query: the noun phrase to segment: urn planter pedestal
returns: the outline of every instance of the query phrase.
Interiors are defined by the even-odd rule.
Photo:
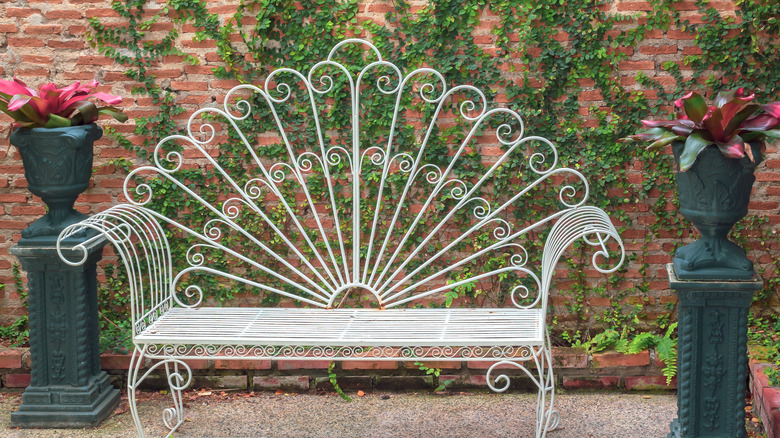
[[[671,288],[677,293],[679,299],[678,336],[678,418],[671,425],[672,432],[666,438],[745,438],[745,400],[747,388],[748,359],[747,354],[747,319],[754,292],[764,287],[762,280],[756,275],[751,280],[735,281],[716,281],[680,280],[673,265],[669,264],[667,268]]]
[[[88,246],[87,261],[82,265],[74,268],[61,262],[55,246],[23,245],[24,239],[9,251],[19,259],[28,279],[28,299],[31,382],[22,395],[22,405],[10,415],[12,425],[19,427],[83,428],[96,426],[112,412],[119,400],[119,390],[113,386],[107,373],[101,370],[99,340],[96,265],[101,258],[105,240],[97,239]],[[82,257],[83,253],[63,250],[74,259]]]
[[[86,242],[86,263],[72,268],[61,261],[56,248],[57,235],[66,227],[87,217],[72,208],[80,193],[88,188],[92,170],[93,143],[102,136],[102,129],[93,124],[63,128],[47,128],[19,129],[12,134],[11,143],[18,148],[22,157],[29,190],[41,198],[48,207],[47,214],[22,231],[22,238],[10,249],[10,253],[18,257],[22,267],[27,273],[31,382],[22,396],[22,405],[10,415],[12,425],[20,427],[67,427],[80,428],[96,426],[112,412],[119,400],[119,393],[100,366],[96,265],[101,258],[105,240],[86,233],[69,239],[64,246],[69,247]],[[64,247],[63,252],[80,259],[84,254]]]

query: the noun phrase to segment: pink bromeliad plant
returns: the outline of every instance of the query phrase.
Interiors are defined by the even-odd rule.
[[[717,94],[712,106],[708,106],[702,96],[692,91],[674,102],[675,106],[684,113],[676,120],[659,121],[643,120],[643,125],[650,129],[645,132],[627,137],[622,140],[645,141],[651,142],[647,149],[659,149],[675,141],[684,141],[685,144],[679,160],[680,171],[686,171],[693,165],[698,155],[709,145],[716,145],[725,156],[738,159],[745,157],[755,162],[752,149],[748,146],[749,142],[763,142],[768,138],[780,138],[780,101],[762,105],[753,102],[755,94],[745,96],[743,88],[730,91],[723,91]]]
[[[121,122],[126,121],[128,117],[120,110],[112,106],[98,106],[92,99],[112,105],[122,102],[122,97],[92,90],[99,84],[95,80],[82,86],[78,81],[61,89],[57,88],[53,83],[42,84],[37,91],[29,87],[17,77],[12,81],[0,80],[0,110],[9,115],[13,120],[12,129],[26,127],[31,128],[38,127],[53,128],[82,125],[86,125],[94,122],[103,114],[108,115]]]

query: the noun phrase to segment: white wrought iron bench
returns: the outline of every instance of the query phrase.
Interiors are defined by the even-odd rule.
[[[560,420],[554,408],[554,380],[546,315],[549,293],[559,259],[577,239],[595,247],[591,264],[602,273],[614,272],[623,262],[624,250],[616,229],[602,209],[587,205],[588,183],[579,171],[560,166],[555,145],[541,137],[525,136],[521,116],[506,108],[489,108],[485,94],[470,85],[449,87],[443,75],[426,67],[406,73],[382,58],[378,49],[367,41],[348,39],[334,47],[327,59],[313,66],[307,75],[283,68],[272,73],[262,86],[239,85],[227,94],[223,108],[201,108],[190,117],[186,134],[163,138],[153,152],[153,165],[137,167],[126,179],[124,193],[129,203],[118,205],[64,230],[57,245],[63,260],[74,266],[84,261],[72,258],[92,240],[73,247],[71,236],[86,231],[111,242],[128,275],[134,348],[128,379],[129,404],[140,437],[144,434],[136,409],[136,389],[149,374],[163,367],[167,373],[174,405],[162,415],[167,427],[175,431],[183,422],[182,392],[191,382],[190,359],[272,359],[491,361],[487,385],[496,392],[508,389],[508,376],[491,377],[497,365],[513,365],[523,370],[539,388],[535,436],[544,437]],[[486,302],[479,306],[461,307],[473,295]],[[241,305],[226,307],[220,301],[228,295]]]

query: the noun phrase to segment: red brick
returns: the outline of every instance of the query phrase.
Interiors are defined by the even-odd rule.
[[[81,35],[85,34],[87,30],[87,26],[76,25],[72,25],[68,28],[68,32],[72,35]]]
[[[23,203],[27,202],[27,195],[23,194],[0,194],[0,202],[13,203]]]
[[[208,91],[208,84],[204,82],[192,82],[176,81],[172,81],[170,86],[174,89],[185,91],[191,91],[195,90],[202,91]]]
[[[25,229],[28,225],[28,223],[23,221],[4,220],[0,220],[0,228],[15,230],[20,230]]]
[[[204,65],[186,65],[184,68],[185,73],[190,74],[200,74],[211,75],[215,67]]]
[[[498,361],[468,361],[466,366],[470,369],[482,370],[487,369],[494,365]],[[498,365],[495,369],[517,369],[517,367],[513,365],[509,364]]]
[[[84,14],[80,11],[76,10],[54,10],[52,11],[48,11],[45,15],[47,19],[79,19],[84,18]]]
[[[649,351],[645,350],[637,354],[626,354],[613,352],[599,353],[593,354],[592,360],[595,367],[601,368],[612,367],[621,367],[642,366],[650,364],[650,358]]]
[[[655,70],[655,65],[654,61],[619,61],[619,68],[622,70]]]
[[[112,9],[108,8],[102,8],[100,9],[87,9],[84,15],[88,18],[97,17],[119,17],[118,13]]]
[[[246,370],[264,370],[271,369],[271,360],[249,360],[245,359],[225,360],[220,359],[214,361],[216,369]]]
[[[100,359],[101,357],[101,368],[105,370],[124,370],[129,369],[131,358],[130,354],[102,353]]]
[[[18,369],[22,367],[22,350],[14,349],[7,349],[0,351],[0,368],[9,369]]]
[[[652,11],[652,6],[649,2],[641,1],[619,1],[617,4],[617,11]]]
[[[46,214],[46,208],[42,206],[14,206],[11,211],[11,215],[16,216],[40,216]]]
[[[434,369],[461,369],[461,362],[457,361],[423,361],[423,366]],[[415,365],[415,362],[405,362],[404,365],[407,369],[419,369],[419,365]]]
[[[45,68],[41,67],[32,68],[17,69],[14,76],[28,77],[32,76],[36,76],[45,77],[49,75],[49,70]]]
[[[100,203],[111,202],[113,199],[111,195],[103,194],[81,194],[77,200],[77,202],[88,203]]]
[[[14,8],[10,7],[6,9],[5,17],[28,17],[37,14],[41,14],[41,9],[23,8]]]
[[[36,38],[22,38],[8,37],[8,45],[11,47],[44,47],[45,45],[44,41]]]
[[[695,37],[695,35],[691,33],[677,30],[669,30],[667,33],[668,38],[674,40],[693,40]]]
[[[310,383],[308,376],[257,376],[253,378],[253,390],[275,390],[279,389],[296,390],[304,391],[309,389]]]
[[[377,13],[387,13],[392,12],[395,10],[394,6],[393,6],[389,4],[372,4],[368,6],[368,12]]]
[[[280,371],[286,370],[309,369],[327,369],[331,362],[327,360],[281,360],[277,362],[277,366]]]
[[[639,48],[640,53],[645,54],[651,55],[670,54],[676,54],[679,48],[675,45],[663,45],[661,46],[643,46]]]
[[[24,28],[24,33],[29,34],[55,34],[61,32],[62,28],[60,25],[29,25]]]
[[[676,382],[675,378],[667,387],[665,376],[632,376],[628,377],[625,377],[625,390],[649,390],[672,389],[676,387]]]
[[[80,49],[85,47],[85,42],[82,40],[48,40],[47,43],[48,46],[53,48],[76,49]]]
[[[620,385],[620,377],[616,376],[590,377],[575,377],[563,376],[563,387],[566,389],[617,389]]]
[[[0,24],[0,33],[14,33],[18,31],[18,29],[16,25],[12,23],[4,23]]]
[[[162,70],[153,70],[149,72],[159,78],[176,78],[181,77],[182,73],[180,69],[166,69]]]
[[[398,368],[398,361],[366,361],[356,360],[354,361],[346,361],[342,362],[342,370],[394,370]]]
[[[5,377],[5,386],[11,388],[25,388],[30,385],[31,378],[31,374],[7,374]]]
[[[53,58],[48,56],[32,55],[21,55],[21,61],[25,63],[47,64],[51,64],[53,62]]]
[[[112,59],[102,56],[79,56],[77,64],[90,65],[110,65],[114,63]]]
[[[780,388],[772,387],[764,387],[762,392],[761,399],[763,406],[764,412],[771,412],[775,410],[780,409]]]
[[[579,94],[578,99],[580,101],[599,101],[603,99],[603,96],[602,96],[600,91],[596,90],[597,91],[584,91]]]
[[[582,349],[567,347],[553,347],[552,355],[554,366],[554,368],[578,368],[583,369],[587,367],[587,354]]]
[[[702,49],[700,47],[696,46],[691,46],[689,47],[684,47],[682,51],[683,56],[684,55],[699,55],[703,53]]]

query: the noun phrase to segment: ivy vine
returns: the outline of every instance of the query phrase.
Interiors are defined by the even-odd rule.
[[[565,309],[552,309],[558,320],[568,320],[561,338],[573,342],[582,341],[605,329],[631,334],[643,329],[667,333],[675,305],[654,306],[650,319],[647,306],[655,273],[646,258],[658,236],[679,237],[674,245],[679,245],[691,226],[668,207],[675,202],[672,164],[667,156],[620,143],[616,140],[634,132],[643,118],[664,116],[663,104],[692,89],[712,93],[739,85],[756,91],[762,100],[776,100],[780,94],[776,79],[780,74],[778,9],[772,2],[739,0],[733,18],[711,7],[706,0],[695,1],[705,22],[692,24],[675,9],[676,0],[651,0],[651,11],[630,15],[608,12],[606,0],[538,0],[532,1],[433,0],[421,7],[397,0],[382,24],[361,18],[358,1],[316,0],[303,9],[286,0],[240,0],[236,14],[224,20],[209,11],[205,2],[197,0],[171,0],[154,16],[145,15],[146,0],[122,0],[111,5],[127,23],[118,27],[90,18],[89,41],[100,53],[127,67],[126,75],[138,83],[132,93],[153,98],[160,108],[156,116],[136,118],[135,134],[146,140],[138,147],[116,132],[109,133],[119,144],[148,160],[150,148],[162,138],[178,131],[176,116],[185,110],[177,103],[177,93],[149,72],[151,67],[169,55],[184,56],[188,63],[200,62],[179,49],[183,23],[196,27],[195,41],[214,41],[220,62],[212,65],[215,78],[254,84],[280,66],[306,72],[338,42],[351,35],[369,36],[378,49],[404,70],[431,64],[444,74],[450,84],[468,83],[488,92],[490,98],[506,96],[506,106],[519,112],[526,120],[526,131],[551,139],[559,148],[561,163],[582,170],[591,185],[591,199],[627,227],[637,228],[632,215],[646,206],[652,216],[631,259],[640,277],[627,279],[621,272],[599,287],[589,283],[583,269],[588,261],[583,248],[576,248],[567,263],[570,279],[556,293],[565,299]],[[663,62],[661,75],[676,79],[672,87],[641,73],[635,79],[644,92],[626,86],[618,65],[643,43],[651,31],[671,29],[690,32],[701,53],[686,56],[682,63]],[[770,261],[759,264],[768,286],[759,296],[778,296],[777,255],[765,241],[773,236],[770,223],[750,216],[735,228],[735,237]],[[157,206],[161,210],[199,216],[198,206],[170,196]],[[237,166],[246,153],[229,141],[219,158],[224,167]],[[447,300],[488,295],[496,288],[473,285],[455,291]],[[578,98],[584,86],[598,93],[604,103],[598,107],[584,108]],[[509,165],[496,181],[495,190],[519,187]],[[214,281],[212,285],[219,300],[230,300],[243,291]],[[349,124],[345,115],[333,110],[329,128],[338,136]],[[168,21],[175,25],[163,38],[148,36],[150,25]],[[300,123],[300,136],[290,140],[302,143],[313,128],[294,116],[290,123]],[[192,172],[186,176],[192,184],[207,182],[214,174]],[[120,320],[121,297],[104,297],[115,311],[110,317]],[[499,266],[507,261],[496,258],[482,261],[472,269]],[[278,145],[263,148],[264,157],[273,158],[284,152]],[[381,120],[367,121],[366,131],[383,129]],[[258,135],[267,127],[248,124],[241,128]],[[589,302],[598,297],[608,299],[609,306],[591,306]],[[484,35],[489,35],[495,50],[484,50]],[[365,103],[380,109],[386,103],[378,99]],[[456,128],[441,133],[442,137],[459,135]],[[178,257],[184,257],[185,243],[175,249]],[[758,308],[756,318],[768,317],[766,310]],[[541,210],[550,206],[539,196]],[[215,255],[214,264],[229,263]],[[273,220],[283,223],[283,210]],[[632,178],[641,167],[641,181]],[[433,144],[431,161],[439,149]],[[220,194],[217,188],[211,195],[215,200]],[[286,108],[292,118],[297,109]]]

